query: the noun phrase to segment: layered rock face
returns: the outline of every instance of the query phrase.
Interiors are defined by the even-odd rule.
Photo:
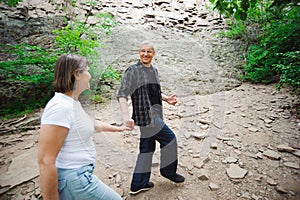
[[[92,24],[98,23],[94,15],[98,13],[107,12],[113,15],[118,22],[122,24],[137,24],[154,28],[161,26],[190,33],[205,31],[212,31],[224,27],[223,20],[213,12],[208,10],[212,8],[208,0],[141,0],[109,0],[97,1],[93,4],[85,0],[78,1],[76,7],[69,5],[64,0],[50,0],[46,1],[36,0],[25,0],[16,7],[11,8],[1,3],[0,6],[0,35],[1,33],[0,43],[5,44],[14,44],[21,43],[49,45],[53,40],[52,30],[56,29],[66,24],[65,16],[67,19],[74,18],[84,20],[88,15],[87,23]]]
[[[0,2],[0,44],[8,45],[27,44],[39,46],[45,48],[53,48],[55,36],[53,30],[59,29],[67,24],[68,20],[77,20],[84,21],[91,25],[98,23],[98,18],[95,16],[100,13],[110,13],[120,25],[124,25],[128,27],[133,27],[137,25],[149,30],[156,30],[157,33],[162,28],[172,31],[186,33],[211,33],[225,26],[222,21],[217,15],[212,12],[207,11],[209,6],[208,0],[145,0],[141,1],[135,0],[110,0],[96,1],[92,4],[90,0],[81,0],[75,1],[77,5],[70,5],[69,1],[61,0],[25,0],[14,7],[9,7]],[[36,89],[40,85],[30,85],[26,82],[14,83],[9,83],[5,74],[1,74],[1,78],[0,85],[4,88],[1,94],[1,104],[5,109],[5,105],[10,103],[16,96],[26,96],[24,99],[29,101],[31,96],[35,98],[42,95],[43,91]],[[13,59],[11,54],[0,51],[0,60],[3,61]],[[35,89],[24,90],[29,87],[34,87]],[[113,60],[108,54],[107,59]],[[164,37],[169,37],[166,33]],[[25,95],[30,94],[29,98]],[[115,48],[118,45],[114,44]]]
[[[125,47],[132,43],[135,43],[138,36],[132,37],[138,30],[142,36],[147,34],[151,39],[160,34],[163,38],[169,38],[163,46],[162,42],[158,42],[158,47],[165,49],[172,49],[170,53],[165,52],[165,57],[162,53],[158,58],[170,60],[171,56],[182,60],[177,64],[187,63],[196,58],[204,63],[203,57],[207,56],[210,50],[201,46],[206,43],[197,39],[186,38],[180,43],[181,35],[176,36],[170,32],[182,33],[191,35],[200,33],[210,35],[224,27],[224,22],[218,15],[208,9],[210,5],[208,0],[111,0],[95,1],[94,4],[87,0],[76,1],[76,5],[69,5],[67,0],[25,0],[12,8],[0,3],[0,44],[8,44],[12,45],[21,44],[25,44],[36,45],[45,48],[53,48],[55,36],[52,30],[59,29],[67,24],[68,20],[77,20],[84,21],[91,25],[98,23],[98,18],[95,16],[100,13],[110,13],[119,24],[129,29],[125,31],[116,30],[116,35],[120,34],[120,38],[114,38],[114,45],[110,46],[111,41],[104,45],[109,48],[100,52],[104,57],[99,58],[110,61],[104,65],[124,65],[128,62],[130,54],[123,58],[127,60],[119,60],[115,57],[111,57],[119,48],[121,53],[125,52]],[[40,96],[45,96],[45,89],[35,89],[42,86],[30,84],[26,82],[14,83],[9,83],[6,79],[6,75],[2,74],[0,84],[4,89],[1,95],[1,104],[3,108],[18,96],[25,97],[20,100],[24,105],[32,96],[34,100]],[[198,76],[198,72],[191,71],[189,82],[191,93],[197,93],[198,90],[205,91],[200,85]],[[0,54],[0,61],[12,59],[11,54],[6,54],[2,51]],[[209,89],[209,93],[221,90],[222,89]],[[233,85],[225,88],[231,88],[236,86],[235,79]],[[186,55],[183,56],[179,55],[185,51]],[[226,50],[226,52],[234,52],[231,50]],[[153,34],[149,35],[149,29]],[[170,45],[170,39],[174,41]],[[165,29],[166,33],[160,32]],[[213,67],[209,69],[216,71]],[[187,41],[193,41],[193,44]],[[110,62],[115,59],[114,63]],[[177,74],[176,79],[180,76]],[[211,47],[216,49],[219,47]],[[197,68],[199,66],[191,66]],[[132,59],[135,58],[135,53]],[[143,29],[144,33],[140,31]]]

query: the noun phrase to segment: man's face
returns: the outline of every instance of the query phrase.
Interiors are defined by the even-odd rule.
[[[153,57],[154,57],[155,53],[155,52],[152,46],[145,45],[141,47],[139,51],[140,60],[142,63],[142,64],[146,65],[150,65]]]

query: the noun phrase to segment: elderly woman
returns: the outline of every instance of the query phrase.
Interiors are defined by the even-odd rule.
[[[96,155],[95,146],[93,142],[93,133],[102,131],[111,132],[119,132],[129,129],[123,126],[119,127],[104,123],[100,123],[93,120],[89,117],[83,109],[78,99],[80,95],[84,90],[89,89],[89,83],[91,76],[89,72],[88,61],[83,57],[76,55],[67,54],[62,56],[56,61],[55,76],[53,84],[55,95],[47,104],[42,115],[38,149],[38,161],[40,172],[40,186],[44,200],[61,200],[106,199],[122,199],[120,195],[103,183],[93,174],[94,168],[94,163]]]

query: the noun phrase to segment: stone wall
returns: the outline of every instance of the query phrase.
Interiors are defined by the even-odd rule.
[[[15,8],[11,8],[0,3],[0,36],[1,34],[0,43],[3,44],[11,44],[13,45],[21,43],[25,43],[29,44],[45,46],[46,47],[52,43],[54,38],[52,32],[52,30],[56,29],[64,25],[65,23],[62,16],[38,15],[35,16],[31,15],[29,11],[35,10],[37,8],[29,7],[24,7],[21,5]]]
[[[56,29],[62,26],[67,22],[63,20],[64,16],[68,19],[75,18],[82,20],[89,16],[87,22],[94,25],[97,21],[94,14],[102,12],[107,12],[113,15],[119,24],[137,24],[154,28],[162,26],[177,30],[188,32],[214,31],[224,27],[223,20],[215,13],[207,9],[210,5],[208,0],[106,0],[100,1],[92,6],[85,0],[78,1],[77,6],[73,7],[66,4],[64,0],[25,0],[16,7],[13,9],[0,3],[0,35],[1,33],[0,43],[5,44],[15,44],[19,43],[38,44],[45,46],[50,45],[53,40],[52,30]]]

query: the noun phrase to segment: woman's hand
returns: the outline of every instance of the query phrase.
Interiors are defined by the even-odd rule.
[[[129,131],[133,130],[133,128],[125,126],[122,125],[120,128],[121,131]]]
[[[127,129],[125,130],[133,130],[135,123],[134,125],[134,120],[130,118],[129,119],[125,119],[123,122],[125,127],[129,128]]]
[[[125,124],[121,126],[117,126],[113,125],[103,122],[97,121],[95,119],[94,125],[95,131],[98,132],[120,132],[128,130],[132,130],[134,126],[134,125],[133,123],[133,127],[129,127],[125,125]]]

